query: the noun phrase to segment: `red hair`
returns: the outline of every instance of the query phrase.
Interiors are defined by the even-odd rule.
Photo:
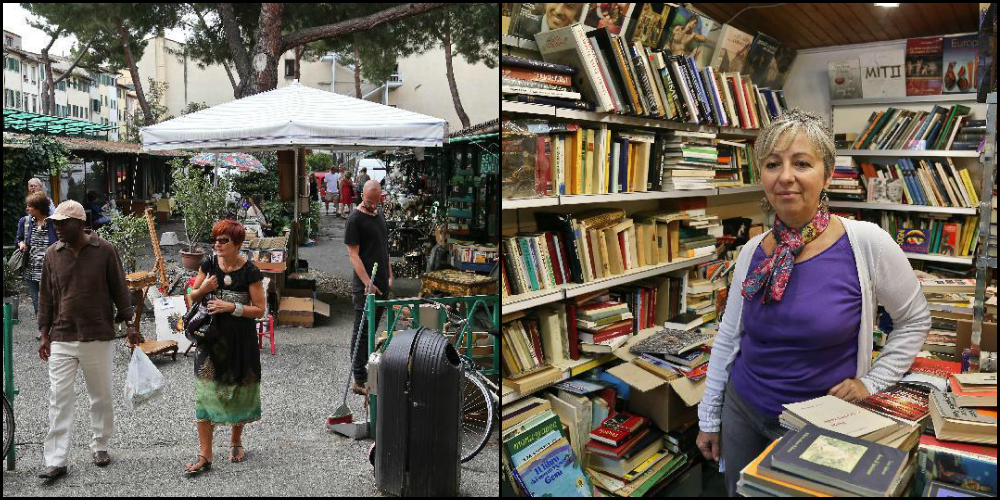
[[[241,247],[246,237],[245,227],[239,222],[231,220],[221,220],[215,224],[212,230],[212,239],[222,236],[228,237],[232,240],[236,247]]]

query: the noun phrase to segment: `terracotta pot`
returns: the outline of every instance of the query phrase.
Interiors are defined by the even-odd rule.
[[[184,251],[181,251],[182,262],[184,269],[191,271],[198,271],[205,255],[204,252],[199,251],[192,253]]]

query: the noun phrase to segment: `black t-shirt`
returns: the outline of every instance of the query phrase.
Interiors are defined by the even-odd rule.
[[[355,208],[347,222],[344,241],[346,245],[359,245],[359,255],[368,273],[370,273],[373,264],[377,262],[379,266],[374,282],[376,287],[384,293],[388,292],[389,271],[388,234],[387,225],[381,210],[375,216],[369,215]],[[355,274],[353,286],[355,292],[364,291],[364,282]]]

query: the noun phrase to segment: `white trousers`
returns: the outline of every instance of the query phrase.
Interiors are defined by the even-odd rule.
[[[111,342],[52,342],[51,355],[48,362],[51,390],[49,416],[50,429],[44,441],[44,467],[66,467],[74,416],[75,400],[75,384],[78,368],[82,368],[90,399],[91,426],[93,435],[90,447],[93,453],[108,450],[108,445],[112,436],[114,423],[112,382],[113,358],[114,348]]]

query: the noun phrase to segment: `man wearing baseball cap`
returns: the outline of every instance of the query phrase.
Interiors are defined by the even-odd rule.
[[[48,362],[51,391],[49,417],[50,429],[44,441],[44,469],[38,476],[51,482],[60,479],[68,473],[68,457],[75,399],[74,385],[78,368],[83,370],[89,395],[93,437],[91,443],[94,464],[103,468],[111,463],[108,446],[112,436],[114,422],[112,385],[114,324],[129,321],[134,314],[120,257],[112,245],[85,228],[86,218],[83,206],[74,200],[59,204],[52,216],[59,241],[46,252],[41,280],[38,317],[42,340],[39,354],[42,360]],[[138,343],[138,327],[134,324],[128,331],[129,341],[134,345]]]

